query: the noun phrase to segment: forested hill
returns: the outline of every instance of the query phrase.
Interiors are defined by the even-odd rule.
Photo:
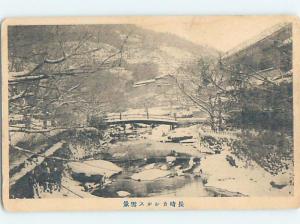
[[[139,81],[174,72],[181,64],[199,57],[215,57],[219,54],[215,49],[198,45],[170,33],[160,33],[138,27],[134,25],[95,25],[73,26],[19,26],[9,27],[9,42],[10,72],[34,71],[29,77],[38,77],[33,75],[40,75],[54,78],[55,79],[44,78],[38,83],[45,87],[36,89],[36,83],[27,82],[32,88],[26,87],[26,93],[31,94],[29,88],[39,99],[35,101],[29,100],[32,111],[27,113],[38,113],[35,111],[48,111],[48,113],[56,113],[55,117],[66,112],[80,114],[84,117],[89,113],[101,110],[113,111],[126,109],[127,103],[133,96],[131,92],[133,83]],[[60,63],[52,63],[57,59],[66,55],[73,55]],[[35,71],[33,67],[46,59],[51,63],[45,63]],[[18,84],[15,90],[16,95],[24,90],[24,86]],[[49,95],[57,97],[58,101],[52,100],[49,105]],[[73,75],[76,68],[84,69],[83,75],[81,71]],[[10,111],[19,111],[15,107]],[[53,86],[60,91],[55,92]],[[105,66],[102,68],[103,61]],[[46,85],[50,87],[45,89]]]

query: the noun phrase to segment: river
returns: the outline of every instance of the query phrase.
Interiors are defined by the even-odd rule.
[[[118,192],[123,191],[128,192],[131,197],[179,196],[189,196],[193,197],[206,196],[210,194],[206,191],[201,178],[193,173],[193,169],[184,173],[178,171],[186,170],[189,165],[191,158],[197,158],[201,159],[202,154],[198,150],[195,144],[185,144],[169,142],[165,142],[167,135],[171,132],[173,135],[189,129],[191,133],[195,127],[185,128],[180,128],[173,130],[169,130],[169,127],[161,125],[153,129],[148,127],[138,130],[133,137],[120,140],[111,145],[108,152],[111,156],[111,161],[123,168],[122,173],[112,177],[110,183],[93,191],[93,195],[101,197],[119,197]],[[170,172],[170,175],[160,177],[149,180],[133,180],[132,175],[146,170],[147,165],[152,167],[149,172],[154,172],[158,169],[162,169]],[[176,160],[171,164],[167,164],[166,157],[176,154]]]

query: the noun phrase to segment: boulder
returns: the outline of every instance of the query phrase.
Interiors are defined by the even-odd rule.
[[[155,163],[150,163],[152,164],[149,164],[145,166],[144,167],[145,170],[153,169],[155,165]]]
[[[171,174],[171,172],[167,170],[163,170],[154,168],[154,169],[145,170],[138,173],[133,174],[131,177],[133,180],[143,181],[147,181],[154,180],[160,178],[165,177]]]
[[[174,156],[167,156],[166,158],[166,162],[171,163],[176,161],[176,157]]]
[[[130,193],[126,191],[119,191],[117,192],[116,192],[119,197],[126,197],[130,196]]]
[[[126,152],[122,152],[124,153],[119,152],[117,153],[115,153],[111,156],[114,158],[123,158],[127,156],[129,154]]]
[[[181,169],[183,167],[180,165],[178,165],[174,167],[176,171]]]
[[[168,166],[165,164],[161,166],[160,169],[163,170],[168,170]]]
[[[273,188],[280,189],[281,189],[287,186],[289,184],[285,182],[279,182],[271,181],[270,184]]]
[[[115,174],[120,173],[123,169],[111,162],[103,160],[87,160],[89,161],[77,162],[69,162],[68,165],[71,170],[73,174],[80,174],[86,176],[104,176],[108,178]]]
[[[189,144],[196,143],[197,140],[195,139],[188,139],[184,140],[181,140],[180,143],[185,144]]]
[[[238,166],[236,164],[235,160],[232,156],[228,155],[226,157],[227,162],[228,161],[230,165],[237,168]]]

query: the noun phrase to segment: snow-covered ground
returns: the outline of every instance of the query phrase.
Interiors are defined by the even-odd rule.
[[[168,156],[176,159],[176,153],[181,153],[188,157],[195,158],[201,158],[200,164],[192,171],[188,174],[196,178],[200,176],[205,182],[203,187],[202,181],[193,181],[176,190],[170,195],[185,196],[209,196],[205,189],[220,189],[229,192],[239,193],[249,196],[288,196],[293,194],[293,186],[289,183],[292,176],[292,169],[288,172],[273,176],[253,161],[250,165],[234,156],[231,152],[229,146],[223,146],[220,154],[216,154],[208,147],[201,143],[201,136],[205,133],[199,132],[199,125],[194,125],[186,127],[178,127],[172,130],[169,125],[160,125],[154,128],[141,126],[136,130],[138,134],[132,138],[125,141],[118,141],[114,144],[110,144],[107,152],[111,154],[115,159],[143,159],[146,161],[152,158],[166,158],[165,164],[168,162]],[[184,169],[174,167],[171,169],[156,162],[147,165],[143,167],[135,167],[136,171],[129,177],[134,181],[151,181],[162,178],[173,178],[180,175]],[[77,195],[79,197],[94,197],[90,192],[86,192],[83,185],[69,177],[64,176],[62,182],[62,188],[60,192],[47,193],[41,192],[41,197],[73,197]],[[74,172],[79,167],[79,173],[105,174],[105,176],[120,172],[121,168],[110,162],[99,160],[83,166],[77,162],[70,164]],[[84,149],[69,148],[80,158],[84,153]],[[208,135],[214,135],[215,138],[225,138],[227,136],[207,132]],[[233,158],[236,164],[236,167],[229,163],[228,157]],[[128,126],[126,132],[134,132]],[[227,137],[233,139],[234,133],[232,133]],[[174,142],[173,139],[180,139],[179,142]],[[191,167],[194,164],[191,158]]]
[[[229,150],[225,150],[220,153],[222,154],[207,155],[201,162],[201,166],[202,170],[207,176],[207,186],[211,186],[228,190],[228,191],[237,192],[250,196],[288,196],[293,194],[293,187],[289,185],[290,174],[286,173],[273,176],[258,165],[254,161],[250,167],[245,168],[245,162],[238,159],[230,154]],[[227,155],[233,156],[238,167],[231,166],[226,159]],[[281,189],[275,188],[270,184],[272,181],[277,183],[288,185]]]
[[[245,195],[252,196],[287,196],[293,194],[293,186],[289,183],[292,176],[292,171],[279,174],[275,176],[272,175],[265,170],[254,161],[251,162],[251,166],[247,166],[246,162],[237,158],[233,155],[231,153],[228,147],[224,147],[224,149],[220,154],[204,155],[201,160],[201,168],[209,182],[205,185],[228,190],[232,192],[239,192]],[[192,139],[196,142],[188,144],[178,143],[177,144],[171,143],[165,143],[168,144],[175,145],[178,147],[173,147],[174,151],[182,152],[181,148],[191,149],[191,152],[198,151],[202,154],[211,150],[206,149],[200,144],[200,140],[198,134],[199,132],[197,124],[192,126],[170,130],[168,126],[159,126],[153,129],[151,135],[146,135],[145,138],[155,142],[160,141],[166,141],[169,137],[192,136]],[[226,156],[230,156],[234,158],[238,167],[231,166],[226,159]],[[271,185],[272,182],[278,185],[287,185],[280,189]],[[227,137],[223,135],[221,136],[214,136],[217,137]],[[232,138],[231,134],[229,137]]]

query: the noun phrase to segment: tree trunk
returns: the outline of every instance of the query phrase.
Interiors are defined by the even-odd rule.
[[[48,127],[48,118],[49,118],[48,114],[48,110],[46,108],[43,112],[44,115],[43,120],[43,129],[47,129]]]
[[[213,131],[216,131],[216,127],[215,116],[211,114],[210,116],[210,120],[209,118],[210,122],[209,120],[210,126]]]

